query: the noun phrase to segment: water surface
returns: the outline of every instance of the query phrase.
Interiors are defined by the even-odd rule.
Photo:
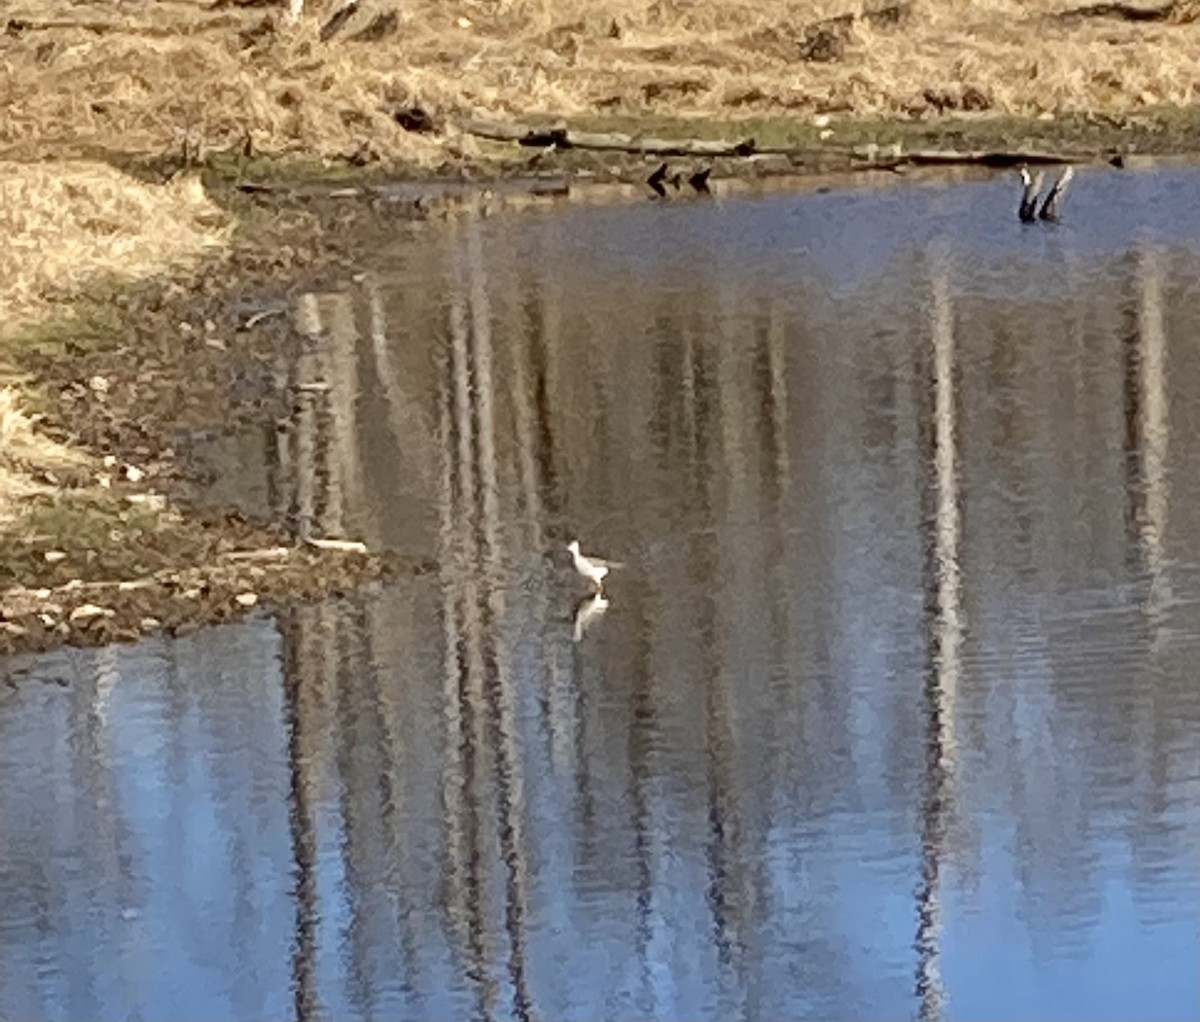
[[[1012,180],[502,215],[397,238],[348,290],[304,296],[295,321],[313,340],[300,364],[279,367],[280,386],[308,383],[286,428],[239,436],[213,452],[225,493],[288,515],[303,529],[356,536],[437,562],[438,571],[371,594],[142,645],[0,661],[0,1017],[19,1019],[602,1019],[1195,1019],[1200,1001],[1200,682],[1200,173],[1081,172],[1058,230],[1017,224]],[[601,607],[570,569],[564,545],[572,539],[625,562]]]

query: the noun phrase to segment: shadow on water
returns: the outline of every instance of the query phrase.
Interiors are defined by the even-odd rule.
[[[439,570],[372,595],[291,610],[184,638],[0,662],[0,1018],[323,1018],[1188,1018],[1197,1004],[1200,696],[1192,668],[1200,648],[1200,350],[1200,226],[1194,170],[1081,175],[1061,230],[1017,225],[1006,183],[757,198],[672,208],[606,207],[463,221],[375,257],[370,272],[349,291],[305,295],[294,309],[306,354],[276,375],[297,397],[289,422],[213,449],[223,486],[311,531],[357,536],[436,561]],[[564,545],[572,538],[627,563],[598,596],[571,569]]]

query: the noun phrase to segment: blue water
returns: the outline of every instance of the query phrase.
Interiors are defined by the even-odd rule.
[[[1105,1019],[1194,1020],[1200,1007],[1200,683],[1200,329],[1200,174],[1189,168],[1135,174],[1083,169],[1057,229],[1016,223],[1012,178],[654,205],[577,207],[453,222],[360,254],[364,276],[309,298],[322,323],[310,371],[330,384],[328,414],[297,425],[286,452],[245,434],[220,451],[223,485],[339,533],[435,561],[438,571],[339,601],[291,609],[177,639],[0,662],[0,1017],[16,1019]],[[564,549],[573,537],[623,562],[598,608]],[[310,507],[294,459],[310,440],[322,465]]]

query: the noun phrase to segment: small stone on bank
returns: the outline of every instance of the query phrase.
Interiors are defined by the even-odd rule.
[[[253,592],[244,592],[236,595],[235,599],[237,603],[243,607],[254,607],[258,602],[259,598],[257,594]]]
[[[67,556],[65,552],[58,550],[51,550],[45,552],[43,556],[45,561],[50,564],[58,563],[66,559]]]
[[[128,494],[125,499],[130,503],[143,506],[152,511],[160,511],[166,509],[166,498],[164,494],[150,493]]]
[[[90,621],[98,617],[109,617],[114,616],[115,612],[109,609],[88,603],[75,608],[69,615],[69,621],[73,624]]]
[[[366,544],[359,541],[317,538],[309,537],[306,542],[313,547],[324,550],[367,555],[368,550]]]

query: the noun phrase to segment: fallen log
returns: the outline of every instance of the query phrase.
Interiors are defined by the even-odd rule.
[[[9,36],[20,36],[23,32],[36,31],[65,31],[74,30],[90,32],[99,35],[124,32],[125,33],[163,37],[169,34],[178,34],[171,30],[155,28],[151,26],[128,26],[115,22],[75,19],[57,19],[33,20],[22,18],[9,18],[5,23],[5,34]]]
[[[561,127],[537,128],[529,126],[471,119],[460,124],[461,130],[470,135],[494,141],[514,142],[523,146],[564,149],[578,149],[672,156],[743,157],[758,152],[754,138],[738,141],[694,139],[666,139],[628,134],[577,131]]]
[[[20,17],[8,18],[3,24],[3,33],[10,37],[18,37],[27,32],[81,31],[99,35],[119,34],[149,38],[177,38],[181,33],[188,34],[201,31],[230,29],[236,22],[223,15],[198,21],[185,27],[149,24],[132,24],[127,22],[61,18],[57,19],[32,19]]]
[[[1161,6],[1151,7],[1140,7],[1121,2],[1105,2],[1090,4],[1057,12],[1052,16],[1060,20],[1079,20],[1089,18],[1109,18],[1133,22],[1164,22],[1173,21],[1179,23],[1195,22],[1200,15],[1194,0],[1171,0]]]
[[[740,141],[697,139],[666,139],[628,134],[578,131],[561,126],[545,127],[473,119],[460,123],[461,130],[476,137],[534,147],[616,152],[664,157],[748,158],[758,156],[783,156],[796,161],[817,161],[840,157],[850,161],[866,161],[866,165],[889,169],[902,165],[978,165],[996,167],[1011,167],[1026,164],[1062,164],[1078,162],[1085,158],[1077,155],[1027,150],[1004,151],[917,150],[905,152],[894,147],[835,147],[759,146],[753,137]],[[876,155],[885,157],[883,162],[875,163]]]
[[[536,129],[526,125],[471,119],[462,122],[459,126],[462,131],[473,136],[490,140],[520,143],[524,140],[544,136],[547,140],[543,144],[548,145],[553,144],[552,132],[560,132],[565,139],[565,129]]]
[[[366,544],[359,541],[308,537],[306,541],[308,545],[323,550],[367,555],[368,551]]]
[[[598,151],[614,151],[651,154],[662,156],[746,157],[759,151],[753,138],[737,141],[693,139],[675,140],[611,133],[576,132],[567,130],[565,134],[568,148],[577,148]]]
[[[1024,150],[1008,151],[995,151],[916,150],[901,154],[899,158],[913,165],[978,165],[996,167],[1011,167],[1026,164],[1067,164],[1081,162],[1084,158],[1077,155]]]
[[[227,552],[220,555],[221,560],[234,561],[272,561],[285,560],[289,557],[291,552],[290,548],[282,546],[250,550],[240,550]]]

